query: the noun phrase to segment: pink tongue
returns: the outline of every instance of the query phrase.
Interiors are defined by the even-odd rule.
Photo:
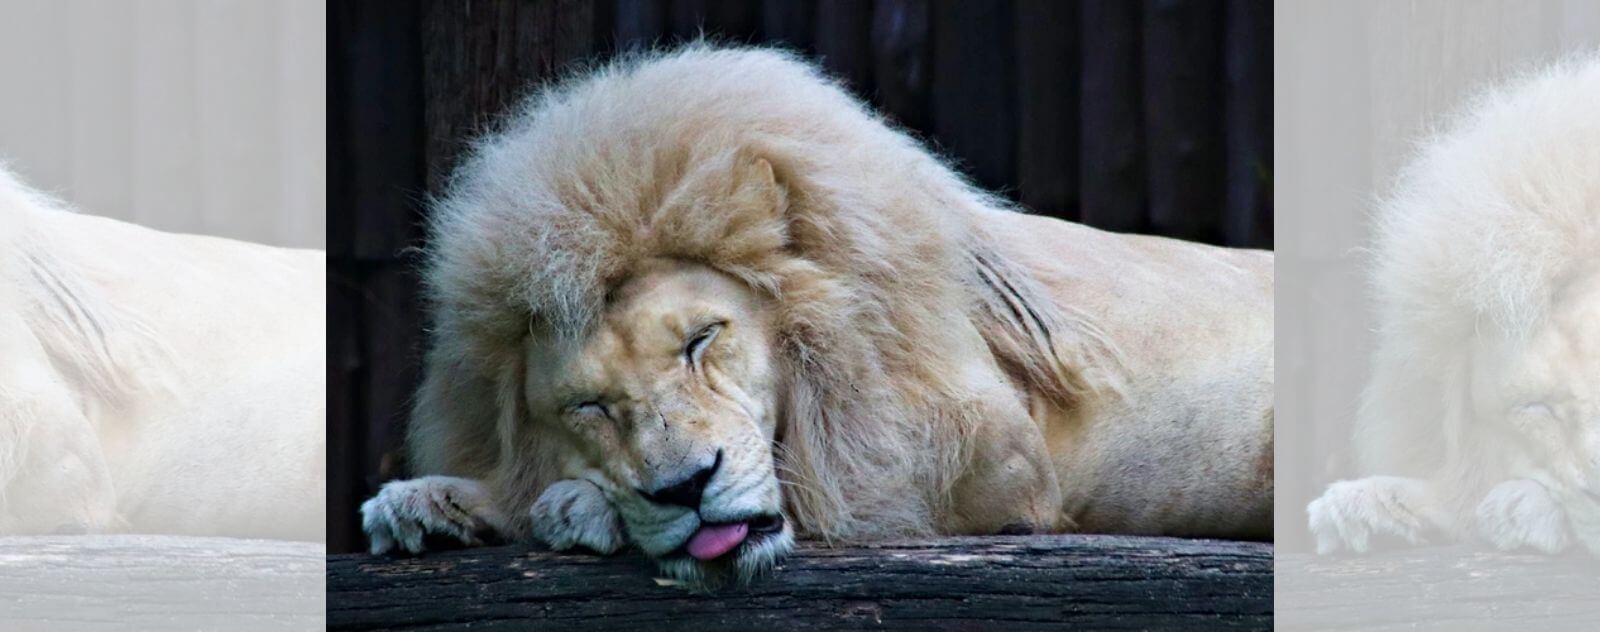
[[[748,527],[745,522],[731,524],[702,526],[692,537],[687,545],[688,554],[699,560],[708,561],[717,558],[739,545],[746,538]]]

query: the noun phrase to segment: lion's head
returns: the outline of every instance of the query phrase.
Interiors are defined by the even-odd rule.
[[[1525,334],[1506,339],[1481,340],[1475,349],[1473,403],[1481,422],[1503,431],[1492,435],[1509,437],[1532,461],[1508,464],[1513,468],[1534,468],[1536,477],[1562,499],[1577,524],[1586,527],[1577,530],[1590,549],[1600,552],[1600,487],[1600,327],[1600,270],[1568,279],[1551,300],[1545,316]]]
[[[729,566],[746,576],[764,567],[791,546],[794,532],[785,519],[773,456],[779,401],[779,376],[772,353],[773,332],[766,300],[741,282],[704,265],[668,259],[650,259],[614,290],[592,333],[573,343],[528,339],[526,391],[530,419],[563,446],[562,478],[588,480],[600,487],[619,512],[632,543],[680,576],[696,576],[702,563]]]

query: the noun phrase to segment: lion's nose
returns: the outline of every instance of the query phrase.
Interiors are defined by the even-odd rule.
[[[713,463],[695,472],[680,482],[665,486],[654,491],[640,490],[640,494],[647,499],[660,504],[678,505],[698,511],[706,485],[719,468],[723,454],[720,448],[715,455]]]

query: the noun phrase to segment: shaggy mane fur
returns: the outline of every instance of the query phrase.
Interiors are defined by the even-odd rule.
[[[776,301],[779,353],[790,381],[780,417],[778,464],[788,510],[802,532],[832,538],[927,533],[965,459],[960,438],[981,421],[972,411],[976,398],[949,350],[986,346],[1017,380],[1064,402],[1116,384],[1116,353],[1084,315],[1054,307],[1027,275],[992,249],[979,215],[1004,205],[975,189],[906,134],[896,131],[812,67],[782,52],[694,46],[666,54],[628,58],[541,91],[475,146],[435,205],[426,277],[432,306],[432,342],[410,437],[411,455],[420,471],[470,475],[542,488],[550,475],[521,451],[538,448],[519,444],[518,364],[524,335],[576,341],[594,326],[609,292],[649,258],[668,257],[708,263]],[[758,158],[769,162],[784,193],[776,213],[739,204],[739,170]],[[906,489],[934,490],[921,497],[907,497]]]
[[[1379,327],[1374,380],[1364,398],[1360,425],[1362,470],[1371,472],[1404,473],[1467,482],[1454,503],[1464,509],[1499,475],[1479,453],[1494,447],[1474,445],[1474,430],[1464,427],[1473,338],[1494,335],[1512,342],[1526,338],[1542,324],[1559,289],[1575,277],[1596,270],[1600,240],[1600,55],[1591,51],[1483,93],[1421,146],[1378,211],[1375,267],[1372,272]]]

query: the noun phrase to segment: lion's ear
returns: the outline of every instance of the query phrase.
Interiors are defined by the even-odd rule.
[[[740,155],[737,160],[734,171],[734,185],[730,200],[741,208],[762,211],[778,218],[785,213],[787,201],[785,188],[779,184],[773,165],[766,158],[752,155]]]

